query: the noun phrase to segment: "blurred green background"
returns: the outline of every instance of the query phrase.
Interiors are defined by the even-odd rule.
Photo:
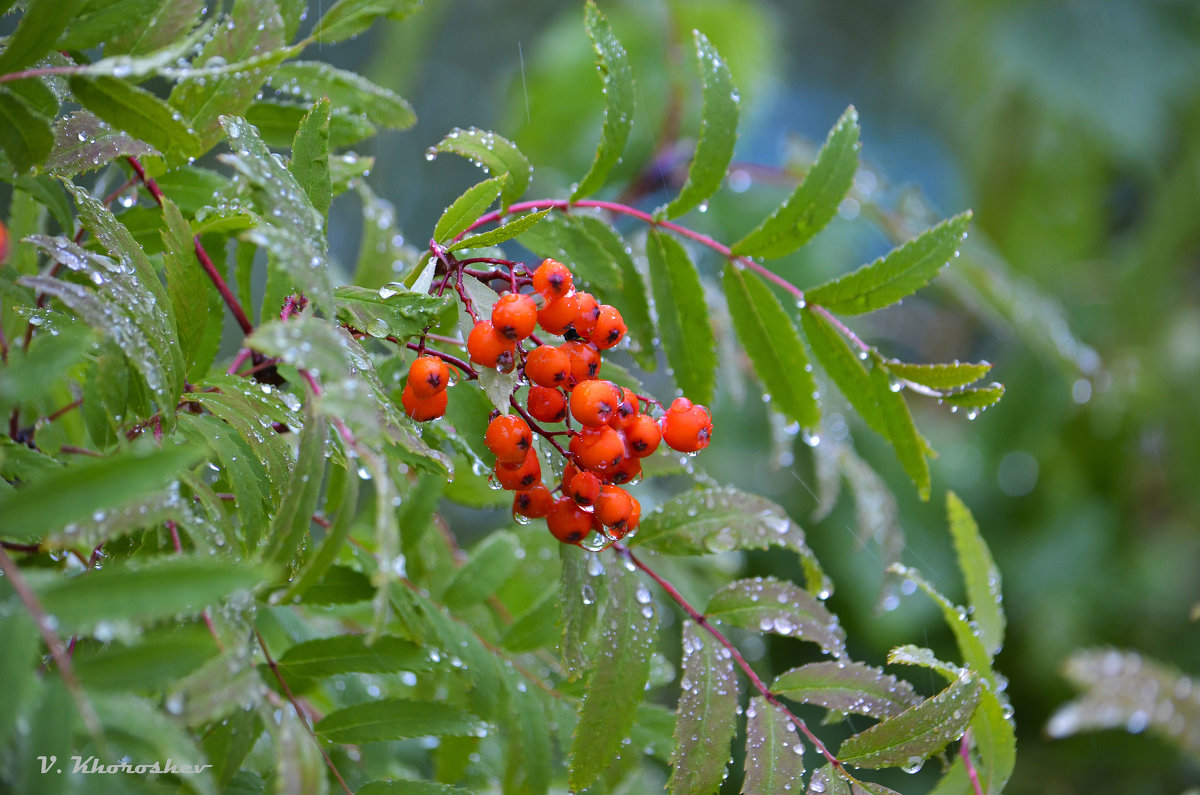
[[[639,204],[651,208],[663,200],[681,162],[675,144],[696,131],[697,82],[688,45],[691,28],[702,29],[729,60],[743,97],[743,127],[735,160],[745,166],[704,212],[684,221],[727,241],[739,238],[781,199],[794,179],[774,169],[804,160],[849,103],[861,112],[866,170],[841,219],[804,250],[780,262],[780,271],[803,287],[877,256],[893,236],[969,207],[976,211],[970,244],[947,277],[905,305],[856,320],[855,328],[887,353],[913,362],[986,357],[1009,390],[1003,402],[973,422],[912,395],[918,424],[943,455],[933,463],[935,498],[921,504],[884,445],[850,420],[855,446],[896,491],[907,545],[903,558],[961,599],[944,522],[942,492],[953,488],[972,507],[1003,572],[1010,631],[996,667],[1008,676],[1019,732],[1018,767],[1008,791],[1019,793],[1174,793],[1200,785],[1200,767],[1155,738],[1108,732],[1052,741],[1042,731],[1051,712],[1073,695],[1058,671],[1070,651],[1098,645],[1129,646],[1200,675],[1200,631],[1190,617],[1200,597],[1197,479],[1200,468],[1200,213],[1200,5],[1192,0],[818,2],[600,0],[631,56],[640,95],[635,135],[622,167],[626,178],[651,174]],[[324,55],[406,95],[421,118],[414,129],[378,139],[372,185],[397,205],[401,226],[419,247],[442,207],[480,175],[450,157],[427,163],[423,153],[454,125],[488,127],[515,140],[538,169],[529,196],[561,197],[590,162],[598,132],[601,98],[579,3],[544,0],[439,0],[403,24],[385,25]],[[855,657],[879,664],[893,644],[914,642],[951,653],[952,644],[932,606],[913,596],[887,614],[872,611],[880,577],[877,548],[858,549],[849,499],[821,523],[806,522],[815,505],[813,463],[803,443],[776,433],[736,351],[726,353],[714,446],[699,463],[715,476],[780,500],[804,526],[839,588],[830,603],[847,625]],[[353,263],[356,225],[333,219],[331,243],[340,262]],[[797,663],[787,644],[771,648],[763,665],[777,672]],[[907,792],[921,792],[935,776],[929,771],[889,783]],[[779,564],[763,556],[748,562],[765,572]]]

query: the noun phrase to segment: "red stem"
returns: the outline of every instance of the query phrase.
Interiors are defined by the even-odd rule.
[[[197,258],[230,310],[245,335],[253,333],[253,326],[240,305],[204,248],[198,235],[194,239],[194,247]]]
[[[959,750],[960,757],[973,788],[974,795],[983,795],[983,788],[978,773],[970,756],[970,730],[968,729],[964,734],[960,741]]]

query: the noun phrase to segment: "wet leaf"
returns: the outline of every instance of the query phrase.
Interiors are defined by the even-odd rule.
[[[747,711],[745,774],[741,791],[744,795],[773,795],[786,791],[799,791],[803,785],[804,762],[803,757],[804,748],[794,725],[784,713],[761,696],[751,698]]]
[[[674,752],[672,756],[672,773],[667,788],[674,793],[707,793],[716,791],[724,777],[730,754],[730,743],[736,730],[738,686],[731,652],[706,631],[687,620],[682,633],[683,652],[680,681],[681,693],[677,711]]]
[[[862,663],[838,661],[811,663],[793,669],[778,676],[770,688],[772,692],[797,702],[816,705],[842,713],[853,713],[883,719],[898,715],[921,701],[909,683]]]
[[[479,183],[469,188],[445,209],[435,226],[433,237],[438,244],[447,245],[464,232],[479,218],[484,214],[501,193],[506,177],[498,176]]]
[[[55,141],[53,149],[46,158],[43,167],[47,172],[65,177],[72,177],[101,167],[118,158],[129,156],[142,157],[159,154],[158,150],[147,143],[111,127],[94,114],[85,110],[79,110],[56,120],[54,128]]]
[[[593,0],[588,0],[585,7],[585,25],[597,56],[597,68],[604,85],[605,104],[601,135],[595,158],[586,175],[580,180],[571,196],[571,200],[575,201],[595,192],[605,184],[609,172],[620,160],[631,131],[635,100],[633,79],[625,49],[613,32],[606,18],[599,10]]]
[[[440,702],[426,702],[401,699],[381,699],[332,711],[314,725],[315,732],[333,743],[360,744],[425,736],[464,736],[474,734],[484,728],[479,719],[465,710]]]
[[[711,318],[698,272],[683,246],[671,236],[654,230],[647,237],[646,250],[650,271],[650,282],[663,349],[677,385],[694,403],[711,404],[715,389],[717,357],[715,336],[711,324]]]
[[[722,623],[751,630],[796,637],[817,643],[827,653],[839,658],[845,654],[845,632],[834,615],[827,609],[824,603],[794,584],[770,578],[757,578],[733,581],[712,596],[705,611],[705,615]]]
[[[1002,646],[1006,620],[1002,608],[1001,580],[1000,573],[970,511],[954,492],[947,492],[947,509],[950,531],[966,585],[967,603],[983,644],[989,654],[996,655]]]
[[[455,127],[442,140],[427,151],[427,158],[443,152],[454,153],[466,158],[492,176],[505,176],[506,180],[500,195],[501,207],[505,208],[522,195],[527,187],[532,174],[532,168],[528,160],[513,142],[493,132],[473,127],[464,129]]]

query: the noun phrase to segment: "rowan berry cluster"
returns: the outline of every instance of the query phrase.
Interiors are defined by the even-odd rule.
[[[600,378],[602,352],[619,344],[628,330],[619,311],[574,288],[573,274],[564,264],[548,258],[523,282],[532,292],[507,291],[498,297],[489,320],[478,319],[466,340],[470,361],[478,366],[519,373],[518,388],[528,386],[524,401],[512,398],[515,414],[494,413],[483,440],[496,459],[492,482],[514,493],[512,512],[519,519],[545,518],[550,532],[563,543],[580,544],[594,532],[607,543],[623,538],[640,524],[641,504],[623,487],[641,478],[642,459],[654,453],[662,442],[679,452],[694,453],[707,447],[713,429],[708,409],[678,397],[665,412],[657,401]],[[429,420],[444,415],[449,371],[443,359],[424,354],[412,365],[402,398],[405,410],[415,420]],[[533,441],[536,432],[567,459],[554,488],[543,482],[542,466]],[[534,335],[537,328],[564,339],[560,345],[544,344]],[[568,438],[566,450],[555,438]],[[649,413],[655,406],[662,414],[657,417]]]

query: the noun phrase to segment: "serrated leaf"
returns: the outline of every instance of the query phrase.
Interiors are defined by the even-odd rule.
[[[884,435],[891,445],[905,471],[913,482],[922,500],[929,500],[931,484],[926,444],[917,431],[907,404],[899,391],[893,390],[891,376],[881,358],[873,352],[872,359],[873,365],[870,371],[871,383],[879,409]]]
[[[677,385],[695,403],[710,404],[715,391],[716,369],[715,337],[710,320],[710,314],[698,272],[682,245],[671,236],[652,230],[647,238],[646,250],[650,271],[650,283],[657,314],[663,349]]]
[[[105,46],[105,51],[130,55],[139,55],[152,52],[180,40],[200,16],[203,9],[203,0],[160,0],[157,9],[140,20],[137,25],[127,28],[113,36]]]
[[[551,585],[525,612],[517,616],[501,640],[501,645],[508,650],[516,652],[529,651],[554,645],[558,637],[557,624],[560,616],[559,603],[559,586]]]
[[[516,569],[518,562],[517,553],[520,546],[516,537],[511,533],[501,531],[492,533],[472,551],[466,563],[457,570],[446,586],[442,599],[443,603],[451,609],[459,609],[476,603],[490,596]]]
[[[354,36],[366,30],[376,19],[383,17],[392,20],[401,20],[421,5],[420,0],[338,0],[318,22],[312,34],[316,41],[323,44],[334,43]]]
[[[25,7],[25,12],[15,30],[8,39],[6,49],[0,55],[0,74],[15,72],[35,62],[50,51],[60,35],[75,16],[81,0],[30,0]]]
[[[882,719],[896,716],[921,701],[909,683],[862,663],[837,661],[812,663],[792,669],[778,676],[771,687],[771,692],[801,703],[816,705],[842,713],[860,714]]]
[[[435,145],[427,150],[426,157],[435,157],[437,153],[450,152],[463,156],[492,176],[507,176],[506,181],[500,195],[501,207],[505,208],[523,194],[531,178],[532,169],[528,160],[513,142],[493,132],[473,127],[464,129],[456,127]]]
[[[39,637],[36,626],[25,612],[17,609],[0,609],[0,648],[4,648],[4,654],[0,656],[0,675],[14,688],[8,697],[0,701],[0,742],[7,742],[12,735],[16,721],[38,686],[37,672]]]
[[[643,370],[652,371],[657,368],[657,350],[650,342],[655,336],[655,328],[651,317],[645,280],[634,261],[630,247],[615,229],[601,218],[588,215],[572,215],[576,222],[607,254],[616,265],[620,275],[619,294],[614,286],[600,285],[598,291],[604,300],[610,303],[617,302],[629,331],[627,336],[635,361]]]
[[[965,609],[955,605],[944,596],[916,570],[899,564],[892,564],[888,570],[911,581],[931,599],[940,609],[946,622],[955,638],[960,653],[966,666],[972,671],[982,677],[989,686],[994,687],[996,683],[996,676],[992,667],[992,656],[985,646],[978,627],[969,619]]]
[[[168,691],[166,703],[182,707],[179,717],[189,727],[218,720],[232,713],[253,708],[265,698],[267,690],[259,672],[254,665],[254,659],[240,644],[237,648],[223,652],[186,676],[178,679]]]
[[[724,271],[724,288],[729,309],[737,335],[776,409],[805,428],[814,430],[820,421],[820,408],[816,397],[817,389],[801,339],[789,316],[776,297],[758,276],[728,263]]]
[[[826,226],[836,214],[842,200],[851,187],[858,167],[859,130],[857,111],[851,105],[831,130],[804,179],[788,199],[755,229],[730,248],[734,255],[774,258],[785,256],[801,247]]]
[[[980,639],[989,654],[995,655],[1002,646],[1006,620],[1002,608],[1001,580],[1000,573],[970,511],[953,491],[947,493],[947,510],[950,531],[966,587],[967,601],[972,617],[978,628]]]
[[[830,763],[814,771],[805,795],[853,795],[848,781],[834,769]]]
[[[730,754],[730,743],[736,730],[736,710],[738,702],[738,686],[731,653],[714,638],[691,621],[684,623],[682,637],[683,651],[680,682],[681,692],[678,708],[671,776],[667,788],[673,793],[708,793],[717,791],[724,777]]]
[[[585,9],[585,26],[597,56],[597,70],[601,76],[605,101],[601,134],[595,158],[587,173],[578,183],[570,198],[575,201],[593,193],[605,184],[610,171],[620,160],[630,134],[635,106],[635,95],[633,79],[625,49],[613,32],[606,18],[599,10],[593,0],[588,0]]]
[[[801,323],[807,340],[817,360],[851,405],[868,425],[882,435],[886,436],[886,429],[869,373],[860,358],[851,348],[842,334],[835,330],[826,318],[806,306],[800,313]]]
[[[964,669],[956,665],[938,659],[932,649],[907,644],[889,649],[887,660],[889,664],[899,664],[920,666],[936,671],[949,681],[956,679]]]
[[[54,141],[49,118],[34,110],[23,98],[0,85],[0,144],[14,173],[18,175],[24,174],[42,161],[51,151]]]
[[[498,245],[521,235],[544,219],[552,210],[548,209],[542,211],[520,215],[513,218],[506,223],[486,232],[462,238],[448,247],[449,252],[469,248],[482,248]]]
[[[745,629],[796,637],[817,643],[827,653],[839,658],[845,654],[845,632],[834,615],[825,607],[824,603],[794,584],[770,578],[757,577],[732,582],[714,594],[705,611],[705,615],[722,623]]]
[[[695,30],[693,36],[701,73],[703,102],[699,135],[686,181],[679,194],[656,215],[667,218],[678,217],[705,201],[719,188],[726,175],[737,137],[739,95],[727,63],[703,34]]]
[[[296,61],[280,65],[269,78],[268,85],[293,96],[298,95],[309,103],[326,97],[337,107],[349,113],[364,116],[373,124],[390,129],[406,129],[415,123],[416,115],[407,101],[388,89],[378,85],[353,72],[338,69],[326,63],[317,61]]]
[[[159,48],[138,55],[120,54],[100,59],[88,64],[81,64],[75,74],[91,76],[107,76],[140,82],[150,76],[157,75],[172,77],[179,76],[179,64],[192,57],[200,44],[213,36],[217,21],[213,18],[207,22],[196,27],[189,33],[163,43]],[[187,21],[183,29],[190,27],[200,18],[199,13]],[[106,45],[105,52],[115,52]],[[128,27],[128,20],[123,18],[123,23]],[[178,3],[186,8],[188,2]]]
[[[943,691],[898,715],[887,719],[847,739],[838,749],[838,758],[844,763],[860,767],[875,768],[912,765],[939,752],[949,743],[961,737],[970,723],[981,696],[982,686],[978,677],[967,675],[958,679]]]
[[[217,790],[201,750],[186,730],[150,701],[127,693],[101,693],[90,697],[107,735],[114,739],[114,752],[137,759],[161,759],[196,760],[189,763],[197,766],[195,775],[188,776],[188,788],[202,795],[215,795]]]
[[[447,297],[390,288],[384,291],[352,286],[336,288],[334,295],[337,316],[340,321],[351,325],[356,329],[376,338],[396,337],[403,342],[420,333],[427,326],[434,325],[449,302]]]
[[[229,784],[240,774],[245,775],[246,771],[241,770],[244,760],[262,735],[264,727],[257,713],[252,709],[244,709],[236,712],[218,725],[211,728],[201,740],[205,753],[215,764],[213,772],[219,783],[227,788],[223,791],[229,795],[234,795],[236,789]]]
[[[551,750],[550,711],[539,688],[527,685],[524,677],[514,672],[505,676],[505,684],[515,726],[508,732],[507,757],[505,768],[505,791],[543,795],[548,792],[554,773],[554,757]]]
[[[810,593],[828,594],[833,587],[806,543],[804,531],[789,517],[782,507],[765,498],[727,487],[686,492],[660,504],[643,518],[637,534],[629,542],[629,547],[642,546],[665,554],[682,555],[698,555],[726,552],[736,549],[765,549],[776,546],[790,549],[800,555]]]
[[[330,742],[346,744],[360,744],[425,736],[463,736],[475,734],[486,726],[476,716],[462,709],[440,702],[423,702],[404,699],[382,699],[339,709],[329,713],[313,727],[316,732]]]
[[[984,792],[990,795],[1000,795],[1015,768],[1016,756],[1016,741],[1014,727],[1006,715],[1006,710],[995,693],[985,687],[974,718],[971,724],[971,738],[980,757],[979,773]]]
[[[965,386],[976,381],[992,369],[992,365],[987,362],[973,363],[956,361],[942,364],[915,364],[905,363],[888,359],[887,364],[890,371],[898,377],[908,381],[939,390],[947,390]]]
[[[17,539],[34,538],[72,522],[91,517],[96,512],[117,506],[156,491],[169,482],[181,471],[201,461],[201,451],[189,445],[180,445],[151,451],[135,450],[116,456],[86,462],[45,475],[34,482],[0,496],[0,510],[5,520],[0,529],[0,536]]]
[[[366,575],[361,572],[344,566],[331,565],[320,581],[306,589],[300,597],[301,603],[316,605],[350,604],[368,600],[376,593]]]
[[[794,726],[786,715],[762,696],[752,698],[746,712],[747,717],[745,771],[741,792],[745,795],[773,795],[786,791],[800,791],[804,771],[803,746]]]
[[[299,124],[293,143],[289,169],[308,197],[311,204],[323,219],[327,216],[333,193],[332,182],[329,167],[330,143],[330,105],[328,97],[323,97],[315,102]]]
[[[602,301],[616,300],[621,294],[622,276],[617,264],[608,251],[589,231],[583,216],[554,214],[522,235],[520,243],[541,257],[550,257],[567,264],[574,272],[577,284],[586,285]]]
[[[220,340],[222,314],[218,312],[214,320],[212,309],[219,296],[195,258],[194,243],[190,226],[172,201],[164,196],[162,209],[163,221],[163,258],[167,281],[167,289],[174,315],[177,337],[188,376],[195,380],[203,377],[216,355]]]
[[[54,129],[55,143],[44,164],[45,170],[53,174],[70,177],[99,168],[118,158],[130,156],[144,157],[160,154],[154,147],[123,132],[114,130],[89,111],[79,110],[57,120]]]
[[[295,463],[281,502],[273,515],[266,546],[262,552],[261,559],[274,564],[289,564],[295,556],[310,528],[313,514],[317,506],[326,463],[325,455],[326,423],[323,417],[318,417],[311,402],[307,408],[297,450]]]
[[[844,314],[858,314],[868,312],[893,304],[925,286],[955,255],[965,236],[972,214],[968,211],[940,223],[882,257],[854,271],[806,291],[806,301],[823,306],[831,311]]]
[[[199,148],[199,140],[179,114],[166,103],[152,94],[125,81],[112,77],[91,77],[72,75],[69,81],[72,93],[81,104],[105,121],[160,150],[167,153],[183,153],[195,151]]]
[[[157,559],[149,563],[110,567],[68,580],[57,580],[39,589],[39,599],[47,613],[55,617],[60,631],[85,629],[99,622],[132,619],[149,619],[198,613],[207,606],[216,604],[237,590],[254,588],[267,575],[263,569],[240,562],[180,556]]]
[[[560,648],[569,679],[575,680],[589,669],[589,642],[597,617],[599,600],[605,598],[607,593],[601,578],[590,575],[588,570],[596,554],[571,545],[559,545],[562,568],[559,587],[559,599],[561,607],[562,638]]]
[[[312,740],[304,722],[294,710],[286,710],[277,718],[264,708],[259,708],[260,718],[265,726],[275,752],[271,779],[275,793],[281,795],[325,795],[328,784],[327,775],[320,748]]]
[[[301,598],[324,577],[338,556],[349,535],[353,520],[357,514],[357,502],[360,479],[357,474],[336,466],[331,469],[324,512],[328,518],[332,511],[337,510],[336,518],[329,525],[318,549],[305,562],[301,570],[291,581],[280,601],[284,603]]]
[[[383,636],[368,645],[363,635],[337,635],[295,644],[277,660],[277,665],[286,678],[290,676],[315,679],[350,673],[373,673],[386,674],[401,671],[428,671],[433,667],[428,651],[408,641],[397,637]]]
[[[651,606],[638,601],[636,593],[641,586],[635,575],[616,564],[607,566],[608,597],[601,625],[602,639],[592,664],[569,754],[569,787],[578,790],[588,787],[622,750],[622,743],[634,722],[638,705],[643,701],[645,684],[649,675],[651,654],[657,621]]]
[[[205,391],[202,387],[189,395],[191,402],[198,404],[229,425],[241,438],[264,466],[272,502],[281,496],[294,462],[288,444],[272,429],[268,430],[258,418],[262,410],[260,404],[230,385],[221,382],[229,376],[216,376],[200,383],[206,386],[216,386],[219,391]]]
[[[117,642],[100,645],[79,645],[72,657],[72,664],[78,677],[88,689],[115,690],[148,690],[166,686],[185,676],[216,655],[218,650],[211,636],[202,625],[191,624],[181,628],[175,627],[147,632],[135,644],[127,645]]]
[[[256,101],[244,110],[244,119],[256,127],[265,143],[272,148],[286,148],[291,146],[295,132],[310,107],[302,104],[282,101]],[[330,147],[334,150],[353,145],[377,134],[378,128],[362,116],[350,113],[339,107],[332,107],[329,128]],[[340,157],[331,159],[331,168],[340,163]]]
[[[466,230],[495,202],[503,187],[506,177],[498,176],[479,183],[469,188],[445,209],[435,226],[433,237],[436,242],[444,245],[449,243]]]
[[[968,418],[973,419],[982,411],[997,403],[1004,395],[1005,387],[997,382],[986,387],[978,388],[969,388],[945,394],[939,397],[939,402],[953,407],[966,409]]]

